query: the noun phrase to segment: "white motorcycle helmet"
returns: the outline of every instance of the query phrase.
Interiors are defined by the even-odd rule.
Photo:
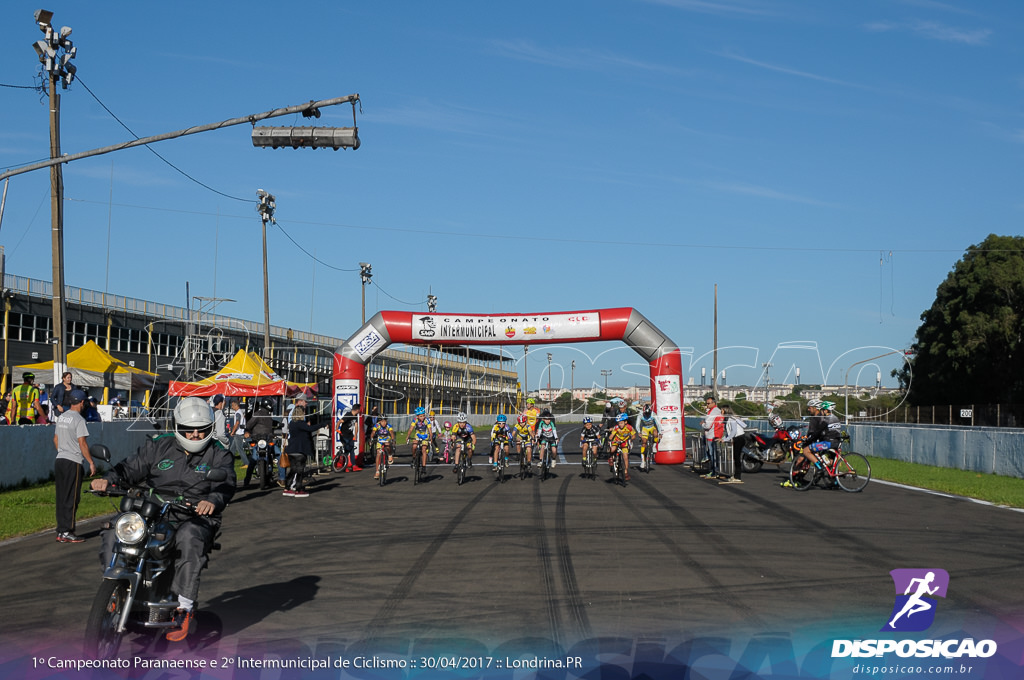
[[[203,398],[196,397],[187,397],[180,400],[174,411],[174,434],[180,445],[189,453],[197,453],[205,448],[213,438],[214,417],[212,409]],[[188,439],[187,434],[198,429],[204,436],[198,440]]]

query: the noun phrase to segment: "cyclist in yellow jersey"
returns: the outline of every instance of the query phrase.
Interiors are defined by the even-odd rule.
[[[493,467],[497,467],[500,458],[503,454],[507,456],[511,445],[514,440],[514,434],[507,424],[507,416],[503,414],[499,414],[493,427],[490,434],[490,439],[492,443],[491,454],[491,463]]]
[[[525,457],[526,467],[529,468],[532,460],[533,435],[526,415],[520,415],[512,428],[513,433],[517,444],[517,448],[519,455]]]
[[[630,447],[636,434],[635,430],[628,422],[628,414],[622,413],[616,418],[616,426],[611,430],[608,440],[612,455],[608,460],[609,466],[613,465],[614,454],[618,450],[622,451],[625,476],[626,481],[630,480],[628,459]]]
[[[647,453],[648,464],[653,461],[653,455],[646,451],[646,444],[648,436],[654,434],[654,444],[657,445],[660,441],[660,431],[655,417],[650,404],[645,404],[641,414],[637,418],[637,428],[642,452]],[[645,461],[643,457],[641,459],[641,469],[645,466]]]
[[[527,398],[527,407],[522,414],[526,416],[531,435],[535,435],[536,431],[537,423],[540,417],[541,412],[539,408],[537,408],[535,399],[531,398]]]
[[[433,432],[431,421],[427,419],[424,407],[419,407],[414,410],[415,417],[410,426],[407,433],[407,441],[411,443],[412,455],[421,455],[422,469],[426,468],[428,461],[429,445]],[[389,465],[394,461],[389,459]]]
[[[25,373],[23,377],[23,384],[14,388],[12,392],[12,398],[8,404],[6,416],[8,424],[34,424],[42,421],[44,414],[39,400],[40,390],[33,384],[35,377],[33,373]]]

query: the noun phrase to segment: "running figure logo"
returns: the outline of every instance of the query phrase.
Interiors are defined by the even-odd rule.
[[[908,632],[925,630],[931,626],[935,617],[937,601],[932,596],[945,598],[949,581],[949,574],[943,569],[894,569],[890,573],[894,583],[896,595],[893,609],[888,622],[881,631],[899,631]]]

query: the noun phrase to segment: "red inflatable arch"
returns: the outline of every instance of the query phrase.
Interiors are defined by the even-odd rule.
[[[621,340],[649,362],[651,393],[662,436],[656,461],[661,464],[682,464],[685,460],[684,422],[682,417],[683,385],[680,351],[674,343],[632,307],[596,310],[527,314],[426,314],[411,312],[387,311],[377,313],[336,351],[334,362],[334,426],[335,451],[340,444],[337,426],[344,411],[355,402],[365,403],[366,366],[375,355],[393,343],[413,344],[476,345],[541,344]]]

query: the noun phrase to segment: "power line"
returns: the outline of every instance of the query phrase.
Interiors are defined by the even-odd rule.
[[[14,85],[12,84],[0,83],[0,87],[3,87],[15,89],[21,89],[40,90],[40,86],[36,85],[32,86]]]
[[[719,244],[696,244],[692,243],[608,240],[581,238],[565,238],[471,232],[462,232],[402,227],[386,227],[304,220],[291,220],[292,225],[300,225],[399,233],[406,233],[429,236],[449,236],[461,238],[479,238],[483,239],[556,243],[622,246],[681,248],[707,250],[735,250],[758,251],[841,253],[879,253],[879,248],[834,248],[787,245],[783,246]],[[217,214],[208,212],[130,204],[113,204],[119,207],[225,218],[251,220],[250,216]],[[939,254],[946,253],[963,253],[966,248],[902,249],[884,249],[892,253]],[[976,249],[971,252],[1024,252],[1022,249]],[[70,201],[107,205],[106,202],[65,197]]]
[[[147,149],[163,162],[186,178],[210,191],[223,197],[242,202],[251,203],[250,199],[238,197],[222,192],[200,181],[172,163],[148,145],[144,145]],[[79,76],[78,81],[105,111],[137,140],[141,138],[114,114],[83,81]]]
[[[404,305],[411,306],[417,306],[421,304],[424,304],[428,301],[425,299],[414,302],[410,302],[401,300],[395,297],[382,288],[381,288],[379,284],[371,280],[371,284],[376,286],[377,289],[388,297],[397,302]]]
[[[332,265],[318,258],[307,250],[288,233],[281,225],[279,221],[274,221],[275,226],[300,250],[313,260],[315,262],[334,270],[344,272],[353,272],[360,271],[359,268],[343,268]]]

